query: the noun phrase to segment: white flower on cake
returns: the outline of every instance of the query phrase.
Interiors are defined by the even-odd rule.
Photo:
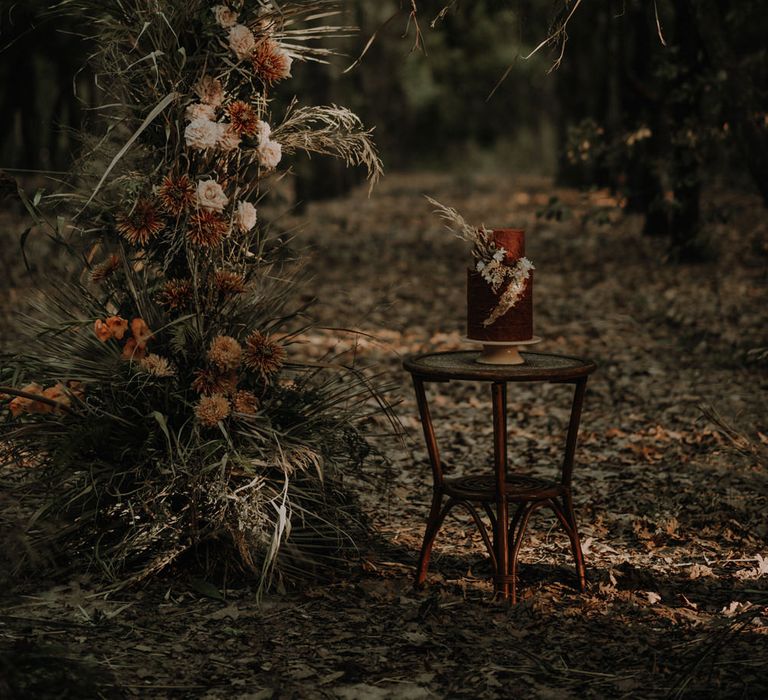
[[[210,105],[214,107],[218,107],[222,104],[224,97],[224,93],[223,86],[220,80],[211,76],[203,76],[195,85],[194,90],[202,102]]]
[[[216,147],[222,135],[223,130],[223,126],[206,118],[198,118],[190,122],[185,129],[185,142],[189,147],[201,150],[211,149]]]
[[[188,105],[185,111],[185,118],[190,121],[194,121],[198,119],[204,119],[210,121],[215,121],[215,107],[212,105],[204,103],[194,103],[189,105]]]
[[[229,201],[220,185],[214,180],[208,180],[198,182],[196,193],[198,204],[203,208],[214,211],[222,211]]]
[[[282,155],[282,148],[279,142],[272,140],[267,140],[264,142],[260,143],[257,149],[257,153],[261,164],[264,168],[269,169],[275,168],[280,162]]]
[[[239,201],[234,216],[235,223],[241,232],[246,233],[252,229],[256,225],[257,219],[257,211],[252,203],[245,201]]]
[[[221,5],[215,5],[212,9],[216,22],[223,28],[227,29],[233,27],[237,22],[238,14],[228,7]]]
[[[235,53],[239,60],[243,60],[252,54],[256,46],[256,40],[250,29],[244,25],[237,24],[229,30],[228,36],[230,49]]]
[[[508,286],[502,294],[498,303],[491,313],[488,318],[483,321],[485,328],[493,323],[515,306],[522,297],[531,271],[536,268],[527,257],[521,257],[514,266],[505,268],[505,277],[510,280]]]

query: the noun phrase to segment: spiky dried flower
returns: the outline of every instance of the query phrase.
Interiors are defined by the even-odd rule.
[[[208,395],[216,393],[226,395],[230,394],[236,391],[238,379],[236,372],[230,372],[224,375],[214,368],[205,368],[194,371],[192,386],[193,390],[200,394]]]
[[[133,245],[144,246],[166,226],[158,210],[150,201],[142,199],[137,202],[132,211],[118,215],[116,224],[118,231]]]
[[[162,184],[158,189],[158,196],[162,204],[166,211],[175,216],[179,215],[190,208],[196,202],[196,189],[194,184],[187,175],[182,175],[175,177],[170,175],[165,177]]]
[[[111,254],[106,260],[94,267],[91,273],[91,278],[93,282],[99,283],[104,281],[110,277],[120,268],[121,262],[119,257],[115,254]]]
[[[241,294],[246,291],[247,286],[243,275],[233,272],[225,270],[215,270],[213,277],[213,288],[218,294],[226,298]]]
[[[247,136],[251,137],[256,135],[259,123],[259,119],[255,109],[249,104],[240,100],[232,102],[227,108],[232,128],[242,136]]]
[[[215,211],[200,208],[191,218],[188,223],[187,236],[190,242],[201,247],[211,247],[217,245],[228,233],[228,223],[220,214]]]
[[[234,395],[232,399],[232,404],[234,412],[246,415],[254,415],[258,410],[260,406],[260,402],[257,396],[253,393],[246,390],[239,390]]]
[[[191,280],[184,278],[170,279],[163,284],[157,296],[158,303],[170,309],[176,311],[185,309],[190,305],[192,298],[192,284]]]
[[[236,339],[229,336],[219,335],[213,339],[210,346],[207,354],[207,358],[211,364],[221,371],[229,371],[238,369],[242,361],[242,348],[240,344]]]
[[[244,353],[244,364],[250,369],[260,374],[262,378],[266,381],[279,372],[285,360],[286,352],[282,346],[268,336],[254,330],[247,338]]]
[[[271,85],[291,76],[292,59],[284,49],[273,39],[265,38],[256,46],[251,55],[251,60],[254,72],[259,79],[266,85]]]
[[[139,368],[148,374],[160,378],[167,378],[175,376],[176,372],[174,368],[171,364],[168,359],[154,353],[150,353],[138,362]]]
[[[219,79],[212,76],[206,75],[199,80],[194,87],[194,91],[201,101],[214,107],[220,106],[224,98],[223,84]]]
[[[214,394],[210,396],[202,396],[195,408],[195,414],[199,422],[206,427],[214,427],[221,421],[230,415],[231,408],[228,400],[223,396],[219,394]]]

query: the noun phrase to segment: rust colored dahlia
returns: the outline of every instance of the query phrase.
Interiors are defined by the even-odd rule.
[[[246,102],[237,100],[231,103],[228,108],[228,112],[231,126],[238,135],[253,137],[257,131],[259,120],[258,116],[254,108]]]
[[[234,412],[246,415],[254,415],[258,410],[260,406],[260,402],[256,395],[249,391],[245,390],[239,390],[233,395],[232,404]]]
[[[223,396],[219,394],[214,394],[210,396],[202,396],[195,408],[195,414],[199,422],[207,427],[214,427],[222,420],[229,416],[231,408],[228,400]]]
[[[213,287],[216,293],[224,297],[232,297],[246,292],[246,283],[244,277],[237,273],[224,270],[216,270],[213,276]]]
[[[168,308],[168,309],[177,311],[186,309],[190,305],[192,298],[192,283],[190,279],[181,278],[179,279],[170,279],[163,284],[157,296],[158,303]]]
[[[190,208],[195,202],[195,195],[196,189],[194,184],[185,174],[177,177],[169,176],[165,177],[162,184],[158,189],[158,196],[162,204],[166,211],[175,216],[179,215]]]
[[[201,247],[211,247],[216,245],[228,234],[228,223],[221,215],[214,211],[201,208],[190,218],[187,231],[187,236],[190,242]]]
[[[221,371],[229,371],[239,369],[242,359],[242,348],[240,344],[236,339],[229,336],[219,335],[213,339],[207,354],[207,358],[211,364]]]
[[[111,254],[106,260],[94,267],[91,273],[91,278],[93,282],[99,283],[104,281],[110,277],[119,269],[121,264],[120,259],[117,255]]]
[[[119,215],[116,224],[118,231],[133,245],[144,246],[165,227],[163,219],[155,206],[147,200],[139,200],[131,212]]]
[[[279,372],[284,362],[286,355],[286,351],[280,344],[258,331],[254,331],[247,338],[244,353],[244,364],[250,369],[260,374],[262,378],[266,381]]]
[[[192,386],[193,390],[200,394],[208,395],[213,394],[219,394],[226,395],[231,394],[236,391],[238,379],[236,372],[231,372],[224,374],[212,368],[207,368],[195,371]]]
[[[264,84],[271,85],[290,76],[290,72],[292,60],[284,50],[280,48],[279,44],[273,40],[267,38],[260,42],[252,54],[251,59],[254,72]]]

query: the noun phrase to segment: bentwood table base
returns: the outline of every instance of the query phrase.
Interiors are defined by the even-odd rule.
[[[477,526],[491,560],[497,594],[516,602],[517,592],[518,557],[530,517],[539,508],[551,509],[568,537],[576,566],[579,589],[584,592],[586,583],[584,561],[573,506],[571,483],[579,424],[588,375],[596,368],[593,363],[575,358],[537,353],[524,353],[525,365],[491,367],[473,364],[478,352],[429,353],[406,359],[404,366],[412,375],[422,425],[433,474],[433,496],[416,573],[416,585],[421,586],[425,580],[433,544],[446,516],[456,505],[466,509]],[[538,381],[575,384],[560,480],[550,481],[508,471],[507,440],[507,382]],[[450,478],[444,477],[440,455],[425,388],[425,382],[446,382],[453,380],[485,381],[491,383],[494,445],[494,473]],[[481,510],[490,523],[490,535],[482,517]],[[510,523],[510,505],[515,509]]]

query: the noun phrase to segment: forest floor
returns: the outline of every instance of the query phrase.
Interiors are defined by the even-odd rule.
[[[318,297],[319,325],[363,331],[362,337],[338,330],[313,331],[306,351],[356,346],[358,356],[400,387],[398,412],[407,435],[379,443],[393,464],[389,494],[372,481],[360,491],[376,534],[351,575],[257,601],[251,587],[221,590],[177,573],[164,576],[143,589],[105,598],[88,578],[5,591],[0,610],[0,648],[2,673],[28,671],[29,697],[258,698],[724,697],[765,698],[768,693],[768,363],[756,349],[768,346],[768,225],[757,201],[743,194],[715,193],[707,201],[708,224],[720,256],[717,262],[680,266],[664,261],[664,241],[640,235],[641,221],[624,215],[607,193],[555,190],[548,180],[459,175],[393,174],[369,197],[363,188],[342,199],[314,204],[287,221],[299,245],[314,249],[307,290]],[[534,350],[590,357],[600,367],[589,381],[574,479],[576,507],[587,562],[588,592],[577,593],[567,540],[545,512],[535,516],[521,555],[520,601],[514,606],[494,599],[481,540],[465,515],[450,516],[436,543],[426,590],[413,591],[412,578],[431,493],[431,478],[408,376],[401,368],[402,357],[411,352],[465,348],[462,338],[466,250],[431,213],[423,192],[457,208],[472,222],[526,227],[528,255],[536,265],[535,332],[545,340]],[[570,402],[567,386],[532,384],[510,386],[510,456],[517,469],[553,475],[562,452]],[[492,453],[489,397],[483,385],[456,382],[430,389],[437,433],[451,475],[487,469]]]

